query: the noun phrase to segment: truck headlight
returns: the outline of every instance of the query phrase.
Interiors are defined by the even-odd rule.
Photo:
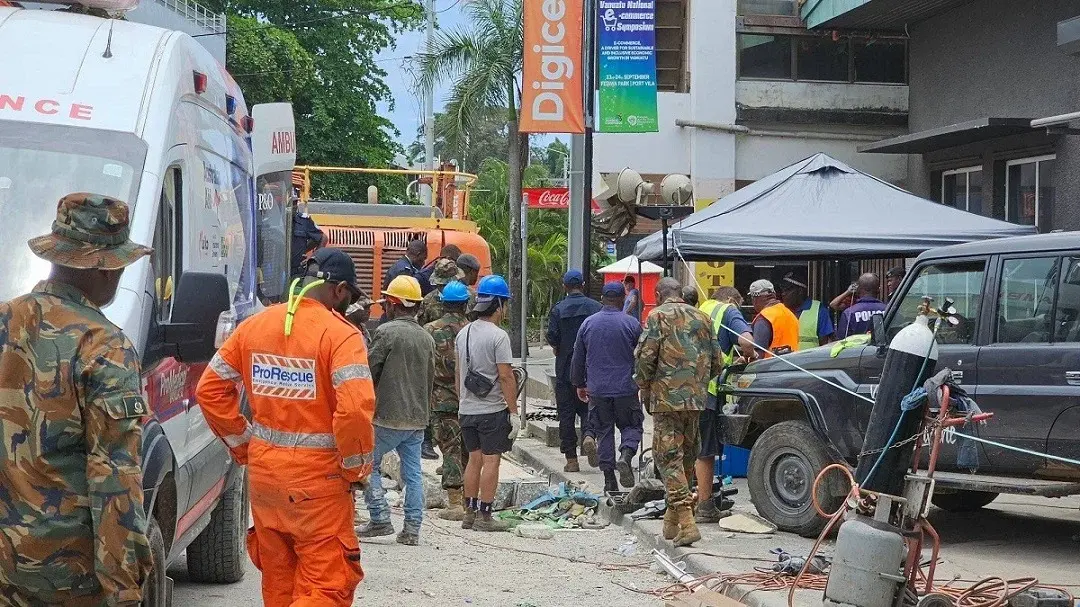
[[[756,378],[756,374],[752,373],[745,373],[733,377],[731,381],[731,385],[738,389],[745,389],[749,388]]]

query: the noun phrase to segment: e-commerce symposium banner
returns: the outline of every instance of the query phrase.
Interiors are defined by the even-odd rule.
[[[599,92],[598,131],[605,133],[642,133],[658,131],[655,37],[655,0],[598,0],[597,29],[599,53]]]

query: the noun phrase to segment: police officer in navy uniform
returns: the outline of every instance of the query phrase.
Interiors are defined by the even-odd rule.
[[[546,337],[556,356],[556,388],[555,392],[560,434],[560,449],[567,461],[563,471],[577,473],[580,469],[577,450],[578,440],[576,419],[580,418],[581,433],[583,437],[582,450],[588,455],[590,466],[597,467],[599,463],[596,441],[588,429],[588,404],[579,399],[571,380],[571,364],[578,330],[586,318],[600,311],[603,306],[598,302],[586,296],[582,290],[584,281],[581,271],[572,269],[565,274],[563,280],[566,296],[551,309]]]

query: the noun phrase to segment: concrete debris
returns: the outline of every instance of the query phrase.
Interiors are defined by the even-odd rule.
[[[628,557],[633,556],[637,551],[637,538],[633,536],[626,536],[626,539],[623,544],[615,548],[615,552],[619,553],[621,556]]]
[[[423,478],[423,486],[425,509],[433,509],[444,508],[447,504],[446,492],[442,489],[440,480],[436,478],[425,475]]]
[[[771,534],[777,532],[777,527],[770,522],[756,515],[744,512],[740,512],[721,519],[718,526],[723,530],[750,534]]]
[[[404,485],[401,473],[401,465],[400,458],[396,451],[390,451],[384,455],[383,460],[379,469],[384,477],[388,477],[396,481],[399,487]]]
[[[402,494],[396,491],[385,491],[385,497],[386,501],[389,507],[401,507],[403,504],[403,499]]]
[[[535,539],[546,540],[553,539],[554,533],[552,529],[546,524],[534,522],[521,523],[513,529],[513,534],[528,539]]]

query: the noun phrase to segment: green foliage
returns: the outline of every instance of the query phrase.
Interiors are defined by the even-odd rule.
[[[477,122],[471,131],[464,133],[457,129],[452,115],[444,112],[436,112],[434,121],[435,139],[435,156],[445,161],[454,160],[461,171],[474,172],[479,170],[484,160],[490,157],[507,158],[508,150],[506,110],[502,108],[486,108],[481,111]],[[422,125],[418,130],[417,137],[407,150],[407,156],[413,164],[422,161],[424,154],[424,130]]]
[[[394,47],[396,34],[420,24],[424,11],[417,0],[215,0],[207,3],[215,9],[239,16],[229,19],[227,64],[244,91],[248,104],[277,101],[292,101],[297,116],[298,164],[368,167],[389,167],[400,147],[393,138],[398,134],[392,123],[377,112],[377,103],[394,101],[384,80],[386,73],[374,59],[381,50]],[[367,185],[377,184],[384,199],[404,198],[405,179],[390,177],[356,177],[334,175],[318,177],[314,184],[316,196],[329,199],[365,200]]]
[[[532,151],[532,162],[540,163],[547,167],[550,177],[549,181],[558,180],[559,184],[567,188],[569,184],[562,183],[565,176],[569,174],[569,161],[570,147],[559,138],[544,147],[534,147]],[[552,185],[550,182],[542,185]]]

